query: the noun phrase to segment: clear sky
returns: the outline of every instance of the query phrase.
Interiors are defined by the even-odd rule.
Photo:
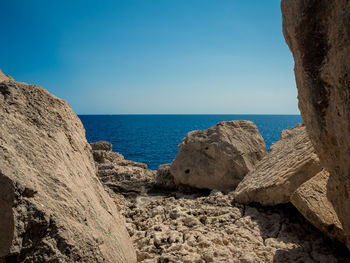
[[[6,73],[12,75],[16,80],[41,85],[55,95],[68,101],[78,114],[171,113],[185,113],[270,114],[299,114],[297,106],[297,94],[293,71],[293,60],[282,34],[280,0],[95,0],[56,0],[0,0],[1,14],[0,68]]]

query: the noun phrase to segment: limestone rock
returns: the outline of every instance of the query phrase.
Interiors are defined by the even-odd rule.
[[[99,150],[106,151],[112,151],[112,143],[105,141],[97,141],[99,142],[91,143],[90,143],[92,150],[95,151]]]
[[[129,232],[136,248],[139,262],[168,262],[172,263],[187,262],[287,262],[350,262],[349,255],[345,248],[335,242],[332,242],[305,220],[292,205],[287,204],[276,207],[256,207],[232,203],[231,196],[217,191],[209,196],[195,197],[186,196],[183,198],[165,197],[153,200],[140,206],[124,209]]]
[[[350,248],[350,138],[349,134],[350,128],[350,32],[350,3],[346,0],[337,0],[333,1],[323,0],[282,0],[283,30],[285,38],[293,54],[295,65],[295,74],[298,91],[299,107],[309,134],[323,167],[331,174],[328,184],[327,195],[332,202],[346,233],[348,247]]]
[[[135,162],[122,159],[115,155],[116,159],[110,158],[104,163],[96,163],[102,175],[106,171],[113,170],[114,177],[106,180],[100,177],[106,188],[125,215],[127,228],[136,249],[138,262],[167,262],[171,263],[184,262],[188,263],[197,262],[340,262],[350,262],[350,255],[346,248],[335,241],[331,241],[309,223],[304,218],[290,203],[273,207],[265,207],[239,204],[232,202],[232,193],[225,194],[217,190],[208,191],[176,185],[176,190],[165,187],[153,187],[162,183],[168,186],[169,164],[161,165],[155,178],[144,170],[140,171],[140,167],[131,165]],[[130,191],[119,191],[112,187],[116,184],[131,186]],[[119,164],[121,160],[130,163],[123,168],[128,168],[126,174]],[[139,189],[141,184],[146,186],[142,192]],[[161,180],[157,178],[159,174],[163,174]]]
[[[170,168],[171,164],[163,164],[158,167],[156,176],[155,181],[155,186],[158,188],[170,190],[176,190],[177,188],[177,186],[174,181],[174,178],[170,172]]]
[[[97,175],[103,185],[112,190],[118,194],[123,194],[124,196],[136,198],[137,195],[143,194],[153,187],[155,179],[156,173],[155,171],[149,170],[146,164],[136,162],[128,160],[125,160],[123,155],[115,152],[111,152],[112,144],[108,142],[98,142],[90,144],[94,150],[93,151],[93,155],[97,171]],[[102,145],[108,145],[108,147],[100,146]]]
[[[327,197],[327,185],[329,178],[329,173],[324,170],[300,186],[294,193],[291,197],[291,202],[311,223],[322,231],[331,238],[339,240],[341,242],[345,242],[345,238],[343,230],[336,213],[332,205]]]
[[[0,82],[14,82],[14,79],[10,76],[3,73],[1,69],[0,70]]]
[[[66,102],[52,95],[41,87],[10,81],[2,81],[0,85],[0,209],[0,261],[9,262],[136,262],[136,256],[124,224],[124,220],[120,215],[113,201],[104,190],[97,178],[90,147],[85,138],[85,133],[82,123]]]
[[[245,203],[257,202],[264,205],[273,205],[282,203],[286,203],[290,201],[290,197],[299,186],[322,170],[317,156],[305,128],[301,123],[295,127],[287,130],[282,131],[280,140],[271,147],[271,153],[260,161],[254,170],[249,173],[237,187],[235,193],[235,201]]]
[[[228,121],[222,122],[206,130],[198,130],[188,133],[179,146],[179,150],[171,166],[170,171],[174,177],[175,183],[187,185],[194,187],[224,190],[235,188],[245,175],[254,168],[258,161],[262,159],[267,153],[264,141],[255,125],[250,121]]]

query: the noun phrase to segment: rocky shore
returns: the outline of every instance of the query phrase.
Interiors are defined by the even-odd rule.
[[[67,103],[38,86],[18,82],[0,71],[0,220],[0,262],[158,262],[350,262],[350,136],[350,62],[349,58],[350,24],[350,4],[344,0],[282,0],[283,31],[294,58],[299,104],[304,123],[282,132],[280,140],[273,145],[269,154],[256,126],[248,121],[222,122],[206,130],[190,132],[181,142],[178,154],[172,163],[161,165],[157,171],[148,170],[147,165],[127,160],[119,153],[112,152],[112,144],[105,142],[87,143],[83,124]]]
[[[5,215],[0,219],[0,256],[1,262],[215,262],[350,262],[350,254],[345,246],[346,234],[334,208],[327,195],[327,183],[331,175],[323,167],[310,140],[305,126],[301,124],[282,133],[279,141],[275,143],[267,154],[264,142],[256,126],[250,121],[236,121],[222,122],[206,130],[190,132],[181,142],[178,154],[172,163],[159,166],[157,171],[149,170],[146,164],[126,160],[120,153],[112,152],[112,144],[108,142],[87,143],[81,122],[66,102],[55,97],[40,87],[17,82],[1,73],[0,92],[1,129],[0,134],[0,182],[3,190],[0,194],[0,206]]]
[[[148,170],[146,165],[130,161],[125,161],[122,155],[108,151],[95,150],[94,153],[98,176],[107,190],[118,205],[126,219],[126,226],[135,248],[138,262],[313,262],[350,262],[350,255],[345,246],[328,238],[308,222],[298,210],[291,203],[272,206],[262,206],[258,203],[240,204],[235,201],[236,192],[202,189],[195,188],[183,185],[176,185],[170,173],[170,164],[160,166],[157,172]],[[98,142],[99,145],[110,145],[108,149],[112,148],[109,142]],[[103,160],[95,156],[106,155]],[[299,126],[293,129],[301,129],[305,127]],[[94,150],[96,144],[91,144]]]

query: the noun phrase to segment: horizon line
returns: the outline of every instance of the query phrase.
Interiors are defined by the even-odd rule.
[[[108,116],[115,115],[276,115],[274,116],[278,115],[301,116],[301,114],[289,113],[278,114],[274,113],[111,113],[113,114],[105,113],[96,113],[98,114],[90,113],[84,113],[80,114],[77,113],[78,116],[103,116],[110,115]]]

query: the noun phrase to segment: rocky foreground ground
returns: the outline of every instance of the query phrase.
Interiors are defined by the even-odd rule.
[[[271,207],[263,207],[258,204],[243,205],[234,202],[232,194],[213,190],[209,191],[172,185],[171,177],[167,177],[168,166],[163,166],[158,172],[147,170],[147,165],[125,160],[122,155],[111,152],[111,146],[104,149],[101,145],[92,145],[100,179],[121,210],[126,219],[126,225],[136,250],[138,262],[350,262],[350,256],[345,246],[328,238],[311,224],[290,204],[279,205]]]

